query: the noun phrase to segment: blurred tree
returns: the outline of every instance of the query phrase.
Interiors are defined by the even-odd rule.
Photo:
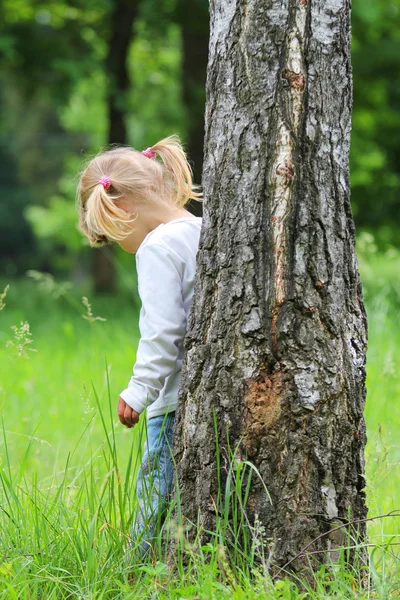
[[[142,0],[141,17],[146,24],[147,34],[152,41],[152,45],[157,49],[157,39],[161,39],[167,36],[172,23],[178,25],[181,37],[181,50],[179,58],[182,67],[177,73],[184,109],[184,119],[180,126],[184,125],[186,146],[189,158],[193,169],[195,182],[201,183],[203,160],[205,99],[205,86],[208,52],[209,25],[208,0],[194,0],[189,6],[182,0],[165,0],[161,2],[154,0]],[[202,203],[191,200],[186,207],[194,214],[201,215],[202,211]]]
[[[205,96],[205,86],[208,56],[209,26],[208,0],[192,0],[189,11],[186,0],[177,0],[177,20],[181,27],[183,47],[182,54],[182,75],[183,97],[185,103],[187,124],[187,147],[189,156],[193,165],[194,181],[201,182],[203,163]],[[191,200],[187,208],[200,217],[202,213],[202,203]]]
[[[108,79],[106,99],[108,116],[108,144],[115,144],[124,145],[128,143],[127,134],[127,129],[125,120],[127,108],[126,98],[130,88],[130,80],[127,62],[129,49],[133,38],[133,25],[138,13],[139,1],[125,0],[114,0],[109,20],[110,24],[110,30],[108,38],[108,49],[105,68]],[[115,253],[114,246],[98,247],[94,253],[94,269],[93,273],[95,292],[114,291],[116,274],[114,257]]]
[[[23,216],[23,211],[26,201],[30,199],[26,197],[26,191],[22,185],[17,175],[16,165],[11,154],[0,146],[0,182],[1,196],[3,200],[0,206],[0,264],[6,271],[7,275],[14,275],[17,268],[21,263],[24,264],[29,260],[29,255],[34,251],[34,242],[33,233]]]

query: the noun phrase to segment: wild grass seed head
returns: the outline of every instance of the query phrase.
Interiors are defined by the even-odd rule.
[[[1,311],[5,308],[6,304],[5,305],[4,301],[7,295],[8,291],[10,287],[11,286],[7,285],[3,292],[0,296],[0,311]]]
[[[32,335],[30,331],[30,327],[28,321],[22,322],[21,320],[20,327],[12,326],[11,328],[14,332],[14,340],[9,340],[6,345],[6,347],[12,347],[16,349],[15,357],[19,356],[20,357],[29,358],[27,351],[33,352],[37,352],[37,350],[28,346],[34,342],[31,338]]]

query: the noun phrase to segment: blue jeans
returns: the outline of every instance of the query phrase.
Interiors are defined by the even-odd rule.
[[[144,452],[141,465],[139,469],[136,483],[137,509],[132,530],[132,546],[137,546],[138,555],[141,559],[150,552],[153,543],[157,536],[157,531],[161,525],[172,492],[174,471],[172,459],[172,439],[175,411],[163,415],[150,418],[147,423],[147,437],[145,441]]]

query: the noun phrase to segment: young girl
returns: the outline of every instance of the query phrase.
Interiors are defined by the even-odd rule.
[[[137,544],[140,557],[148,553],[165,509],[172,489],[173,471],[171,450],[173,425],[177,402],[183,356],[183,341],[193,293],[197,254],[202,218],[194,216],[183,207],[192,198],[198,200],[201,196],[192,184],[192,174],[183,149],[177,136],[171,136],[140,152],[124,146],[103,152],[90,161],[82,173],[78,187],[77,202],[81,229],[92,245],[116,241],[125,251],[135,254],[138,279],[138,290],[142,305],[139,318],[140,339],[132,376],[126,388],[120,394],[118,405],[118,416],[121,423],[130,429],[138,423],[140,414],[147,408],[147,442],[136,485],[138,510],[134,523],[132,541]]]

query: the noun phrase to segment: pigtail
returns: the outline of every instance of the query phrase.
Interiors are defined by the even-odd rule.
[[[193,184],[192,175],[192,170],[189,164],[184,150],[177,135],[172,135],[161,140],[149,149],[160,157],[174,185],[176,196],[176,206],[183,207],[190,199],[201,200],[203,194],[198,191],[198,186]]]
[[[80,208],[80,229],[88,238],[91,245],[101,242],[114,241],[124,240],[131,230],[129,223],[133,222],[136,218],[131,219],[128,213],[114,203],[114,199],[119,196],[112,197],[108,194],[104,186],[99,181],[92,189],[84,203],[79,198],[78,201]]]

